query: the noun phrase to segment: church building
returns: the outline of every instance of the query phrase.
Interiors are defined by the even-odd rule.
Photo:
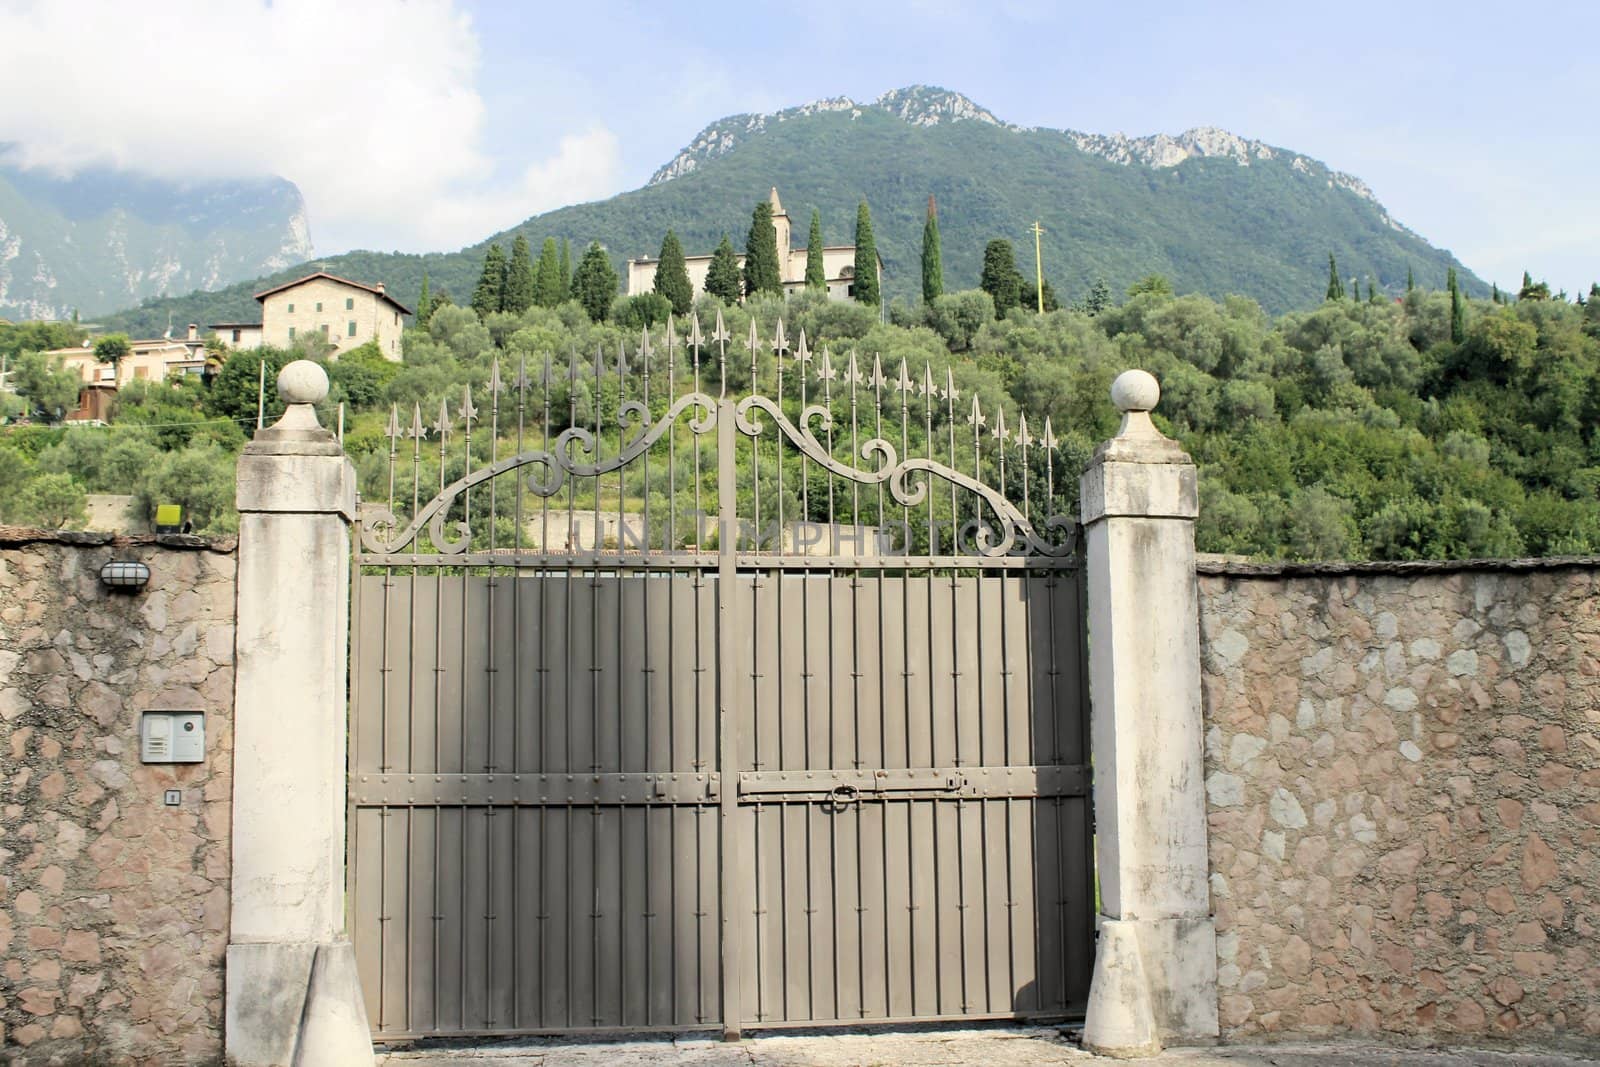
[[[769,194],[777,241],[780,276],[785,294],[789,295],[804,290],[807,252],[806,246],[792,247],[790,219],[780,201],[777,189],[773,187]],[[855,245],[836,245],[823,248],[824,275],[830,299],[843,300],[853,296]],[[629,259],[627,273],[627,295],[632,296],[652,292],[658,259],[649,256]],[[696,298],[704,291],[705,280],[713,257],[709,254],[685,256],[688,275]],[[745,259],[744,253],[737,253],[737,259],[742,272]],[[882,265],[880,256],[877,268],[881,284]]]

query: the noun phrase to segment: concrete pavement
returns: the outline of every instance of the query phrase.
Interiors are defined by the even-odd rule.
[[[1098,1058],[1082,1051],[1056,1029],[1022,1027],[873,1033],[767,1033],[733,1045],[700,1037],[593,1043],[548,1040],[389,1052],[378,1056],[379,1067],[659,1067],[875,1067],[953,1067],[970,1063],[987,1067],[1126,1065],[1130,1067],[1575,1067],[1600,1063],[1600,1058],[1532,1051],[1404,1049],[1357,1043],[1255,1045],[1170,1050],[1158,1058],[1119,1061]]]

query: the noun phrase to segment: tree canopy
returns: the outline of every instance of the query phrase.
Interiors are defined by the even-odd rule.
[[[813,208],[808,236],[805,278],[805,286],[808,290],[825,291],[827,287],[827,282],[823,251],[824,246],[819,212]]]
[[[584,308],[591,320],[598,322],[604,319],[617,293],[618,277],[604,249],[596,242],[591,242],[580,261],[573,278],[573,296]]]
[[[770,201],[762,200],[754,207],[751,226],[747,237],[744,270],[744,289],[747,294],[782,294],[782,285],[775,228]]]
[[[471,307],[482,317],[502,309],[506,282],[507,266],[503,250],[498,244],[491,244],[485,255],[482,270],[471,300]]]
[[[985,248],[983,266],[979,287],[993,299],[997,316],[1003,318],[1010,309],[1020,307],[1023,283],[1023,278],[1016,264],[1013,246],[1009,240],[997,239],[990,241]]]
[[[854,272],[852,281],[854,298],[860,303],[870,306],[878,306],[881,302],[880,281],[878,271],[878,256],[869,207],[864,199],[858,206],[855,234]]]
[[[924,303],[930,303],[944,292],[942,256],[937,217],[934,199],[930,194],[923,234],[921,259],[922,279],[922,294]]]
[[[684,252],[675,232],[669,229],[664,237],[654,277],[654,292],[666,299],[674,313],[681,315],[688,313],[693,302],[693,288],[688,274]]]
[[[738,303],[743,295],[743,281],[734,248],[727,234],[723,235],[708,266],[705,291],[726,304]]]

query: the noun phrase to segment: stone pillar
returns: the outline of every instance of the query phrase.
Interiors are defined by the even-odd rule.
[[[351,944],[345,936],[346,697],[350,550],[348,531],[355,512],[355,471],[331,432],[319,426],[313,406],[327,395],[328,378],[319,365],[301,360],[284,367],[276,386],[288,407],[281,419],[245,446],[237,467],[239,534],[230,940],[227,954],[225,1039],[227,1063],[243,1067],[373,1064],[373,1050]]]
[[[1188,455],[1156,429],[1148,414],[1160,399],[1158,382],[1143,370],[1119,375],[1110,392],[1124,418],[1116,436],[1099,447],[1081,480],[1081,509],[1086,541],[1095,814],[1102,917],[1084,1036],[1085,1046],[1104,1055],[1146,1055],[1168,1044],[1205,1043],[1218,1035],[1215,935],[1209,900],[1198,611],[1193,528],[1197,512],[1196,468]]]

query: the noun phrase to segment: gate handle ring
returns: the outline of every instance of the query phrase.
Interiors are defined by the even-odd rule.
[[[835,810],[839,810],[859,800],[859,791],[857,787],[851,784],[842,784],[835,787],[830,794],[830,800]]]

